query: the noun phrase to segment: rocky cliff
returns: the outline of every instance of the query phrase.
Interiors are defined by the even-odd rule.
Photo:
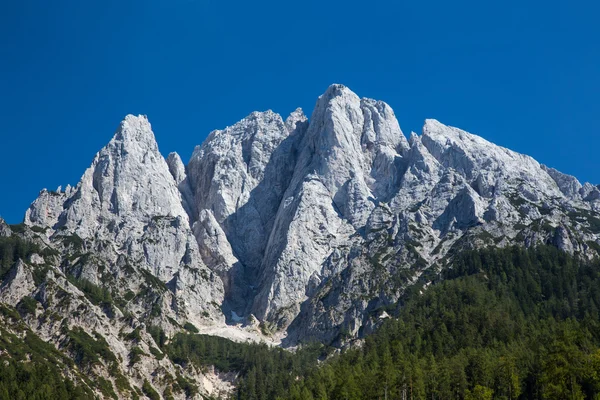
[[[201,382],[202,372],[184,369],[156,355],[156,328],[168,337],[185,326],[236,339],[265,340],[291,347],[309,339],[336,344],[371,331],[408,286],[419,280],[427,282],[460,249],[487,246],[552,244],[567,252],[593,258],[600,248],[600,188],[539,164],[532,158],[495,145],[482,138],[433,120],[426,120],[421,134],[404,135],[391,107],[384,102],[361,98],[342,85],[332,85],[318,100],[309,120],[299,108],[285,119],[272,111],[255,112],[229,128],[212,132],[195,150],[187,166],[175,152],[163,158],[146,117],[127,116],[109,143],[95,157],[77,185],[53,192],[43,190],[27,211],[23,226],[12,230],[0,220],[0,237],[16,236],[35,243],[40,252],[16,263],[1,281],[0,300],[14,306],[27,296],[40,303],[36,311],[25,318],[30,328],[59,347],[68,345],[69,333],[81,328],[91,337],[105,341],[117,360],[96,366],[96,374],[116,384],[119,376],[126,376],[131,387],[118,393],[126,397],[146,380],[162,393],[173,384],[159,376],[182,377]],[[142,360],[131,364],[131,351],[144,353]],[[40,317],[53,312],[54,320]]]

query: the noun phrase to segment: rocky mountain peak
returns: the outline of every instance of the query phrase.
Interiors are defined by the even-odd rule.
[[[141,145],[146,145],[150,148],[154,149],[158,149],[158,147],[150,123],[146,115],[140,115],[136,116],[129,114],[122,121],[116,131],[113,139],[116,141],[120,141],[124,144],[138,143]]]
[[[542,169],[548,173],[556,183],[563,194],[569,198],[574,199],[583,194],[583,185],[575,177],[570,175],[564,174],[553,168],[550,168],[542,164]]]
[[[428,150],[444,167],[453,169],[463,176],[470,182],[477,181],[496,191],[505,191],[510,187],[517,184],[529,191],[538,188],[547,198],[562,197],[563,195],[553,178],[547,173],[537,161],[530,157],[496,145],[476,135],[471,134],[457,128],[444,125],[435,120],[427,120],[423,129],[422,142]]]
[[[86,171],[75,189],[68,192],[52,192],[42,191],[27,212],[25,224],[44,227],[51,240],[63,241],[65,236],[74,237],[77,242],[85,243],[88,251],[92,249],[96,260],[78,267],[77,276],[82,275],[94,283],[102,280],[96,264],[107,264],[114,275],[120,275],[127,271],[143,274],[149,272],[165,284],[170,283],[174,295],[185,294],[180,304],[173,303],[179,311],[215,313],[214,307],[207,305],[212,301],[219,301],[222,296],[222,283],[217,279],[209,286],[196,286],[200,279],[210,280],[191,229],[188,215],[192,210],[188,208],[187,198],[192,198],[191,191],[184,191],[187,180],[184,167],[179,156],[173,152],[167,163],[160,152],[147,117],[130,115],[125,118],[108,144],[96,154],[91,165]],[[124,286],[131,287],[136,282],[126,282]],[[189,318],[194,319],[200,316],[191,314]]]
[[[10,228],[2,218],[0,216],[0,237],[4,237],[9,236],[13,233],[12,232]]]
[[[128,235],[140,229],[153,218],[162,216],[179,217],[187,221],[188,215],[184,208],[182,196],[165,160],[160,152],[150,125],[146,117],[128,115],[121,123],[114,136],[104,148],[99,151],[75,188],[64,192],[42,192],[27,212],[25,222],[30,225],[48,226],[53,229],[59,228],[75,233],[84,239],[102,235],[110,235],[115,239],[126,241]]]
[[[182,182],[186,177],[185,167],[178,153],[172,151],[168,156],[166,161],[172,176],[178,184]]]
[[[329,342],[342,332],[357,335],[372,322],[373,311],[395,303],[404,290],[461,249],[516,244],[556,243],[560,248],[592,257],[600,244],[600,189],[540,164],[532,158],[493,144],[478,136],[433,120],[426,120],[421,135],[404,136],[393,109],[385,102],[359,97],[344,85],[332,85],[317,100],[310,119],[298,108],[285,119],[273,111],[254,112],[229,127],[211,132],[185,165],[176,152],[163,159],[147,118],[127,116],[110,142],[98,153],[76,187],[54,192],[42,191],[26,214],[26,224],[47,227],[48,240],[60,249],[67,235],[78,235],[96,260],[69,270],[97,283],[106,278],[96,266],[100,259],[117,278],[132,266],[138,279],[149,273],[166,286],[162,296],[164,316],[192,321],[199,326],[257,320],[278,338],[288,333],[288,344],[311,338]],[[119,286],[120,292],[141,290],[128,281]]]
[[[301,108],[297,108],[286,118],[285,123],[287,129],[290,135],[294,134],[298,132],[303,133],[307,128],[309,123],[308,119]]]
[[[329,86],[323,94],[319,96],[315,108],[319,108],[320,106],[328,104],[332,99],[339,97],[351,98],[355,100],[355,101],[359,100],[358,96],[349,88],[346,85],[334,83]]]

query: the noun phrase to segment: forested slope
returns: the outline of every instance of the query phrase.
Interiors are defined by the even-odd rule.
[[[529,250],[517,248],[479,250],[460,254],[433,284],[425,288],[419,284],[399,303],[397,316],[389,320],[359,348],[348,350],[317,365],[316,358],[325,350],[310,346],[293,356],[261,345],[248,346],[196,335],[181,335],[173,341],[169,353],[180,363],[215,364],[226,370],[241,370],[238,393],[233,397],[241,399],[477,399],[573,399],[596,398],[600,392],[600,265],[596,262],[585,262],[549,246]]]
[[[145,328],[163,352],[154,352],[159,359],[165,353],[182,368],[215,366],[218,371],[237,373],[235,399],[492,399],[597,399],[600,393],[600,263],[569,255],[549,245],[532,249],[516,247],[467,251],[458,254],[437,272],[431,271],[405,293],[397,305],[385,310],[392,316],[373,334],[342,351],[318,344],[306,344],[295,353],[261,344],[234,343],[226,339],[195,334],[193,328],[169,338],[160,328],[149,325]],[[23,399],[90,398],[93,387],[106,397],[116,397],[112,387],[97,377],[87,378],[86,365],[79,356],[94,356],[86,344],[71,336],[59,350],[45,343],[21,320],[37,306],[34,299],[27,297],[15,307],[1,306],[0,343],[0,398]],[[14,237],[0,238],[2,274],[8,272],[8,266],[40,249],[29,242]],[[178,374],[174,386],[191,398],[200,395],[195,385]],[[72,347],[81,342],[83,347]]]

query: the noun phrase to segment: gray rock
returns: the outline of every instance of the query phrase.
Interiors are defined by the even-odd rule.
[[[222,282],[203,264],[197,242],[192,232],[182,193],[183,185],[186,180],[185,171],[178,155],[171,155],[168,164],[160,153],[149,123],[145,116],[136,117],[129,115],[124,120],[110,142],[96,156],[76,187],[57,193],[43,191],[27,211],[25,223],[49,228],[52,241],[63,243],[67,240],[84,243],[81,251],[91,251],[97,261],[77,269],[76,274],[98,285],[104,280],[96,264],[102,263],[117,276],[123,276],[130,269],[142,274],[149,273],[171,287],[175,296],[172,309],[189,320],[201,321],[201,315],[209,314],[216,320],[222,320],[221,312],[210,303],[221,304],[223,297]],[[138,285],[125,281],[120,288],[123,292],[134,289]]]
[[[12,235],[12,231],[10,228],[2,218],[0,218],[0,237],[7,237]]]
[[[22,234],[60,251],[54,260],[63,270],[49,271],[49,280],[68,273],[105,287],[123,297],[127,292],[150,293],[147,298],[130,301],[126,310],[144,323],[158,323],[171,333],[177,330],[170,319],[229,335],[225,322],[246,327],[261,324],[290,346],[309,339],[341,343],[343,338],[358,336],[375,329],[382,319],[376,310],[395,303],[407,287],[419,281],[428,268],[440,268],[453,251],[483,247],[552,243],[565,251],[591,257],[598,254],[589,243],[600,241],[597,222],[600,200],[600,189],[540,164],[532,158],[495,145],[482,138],[434,120],[426,120],[421,135],[404,136],[391,107],[380,101],[362,99],[342,85],[332,85],[317,101],[309,122],[300,108],[284,119],[273,111],[255,112],[230,127],[212,132],[202,145],[196,147],[187,167],[175,152],[163,159],[146,118],[127,116],[109,144],[100,151],[76,187],[54,192],[43,190],[26,213],[25,225],[47,228],[46,235]],[[108,323],[96,315],[85,323],[100,324]]]

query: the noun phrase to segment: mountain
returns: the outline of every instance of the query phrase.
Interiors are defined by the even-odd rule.
[[[571,255],[548,244],[526,249],[518,246],[479,249],[459,253],[436,278],[433,284],[418,283],[410,287],[396,306],[386,309],[395,317],[386,319],[376,331],[341,351],[333,351],[313,345],[302,347],[293,354],[230,342],[223,344],[214,338],[202,338],[192,335],[178,335],[171,353],[197,365],[218,365],[221,370],[238,369],[241,375],[235,395],[236,399],[279,399],[300,400],[323,399],[496,399],[595,399],[600,392],[600,263]],[[223,360],[208,350],[212,347],[225,347],[229,356]],[[205,343],[203,350],[185,353],[185,349]]]
[[[332,85],[318,100],[309,120],[299,108],[285,119],[272,111],[255,112],[234,125],[211,133],[195,150],[186,166],[177,153],[162,157],[146,116],[126,116],[108,144],[97,155],[76,186],[54,191],[43,190],[27,211],[22,225],[10,227],[0,222],[0,236],[7,250],[4,256],[0,301],[16,309],[27,329],[79,360],[78,369],[96,384],[81,379],[82,384],[105,396],[112,390],[117,397],[134,397],[153,390],[182,399],[194,391],[185,382],[198,386],[199,393],[209,394],[229,385],[221,375],[187,365],[183,367],[162,353],[163,345],[182,331],[200,332],[241,341],[264,341],[290,348],[313,340],[337,347],[373,331],[388,317],[387,313],[417,281],[427,286],[452,260],[466,250],[550,244],[574,256],[591,259],[600,253],[600,189],[540,164],[532,158],[495,145],[482,138],[433,120],[426,120],[421,135],[404,136],[392,108],[384,102],[361,98],[342,85]],[[104,357],[88,362],[84,349],[101,347]]]

